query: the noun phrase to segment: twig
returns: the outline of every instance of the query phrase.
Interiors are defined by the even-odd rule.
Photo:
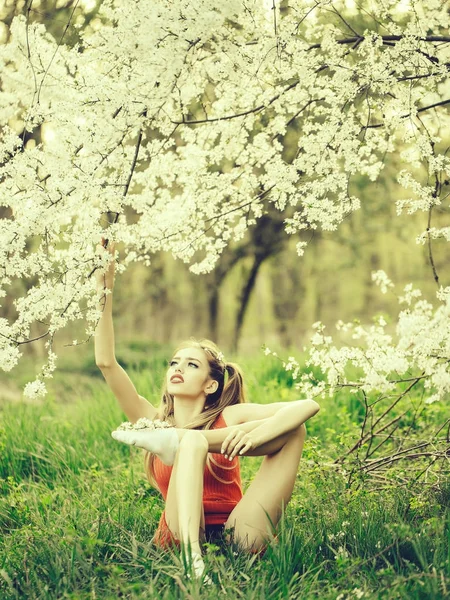
[[[423,107],[419,108],[417,111],[418,114],[433,108],[450,104],[450,99],[448,99]],[[366,129],[371,128],[380,128],[384,126],[384,123],[377,123],[379,124],[366,125],[365,127]],[[410,117],[411,117],[411,113],[406,113],[408,114],[401,115],[400,118],[404,119]]]
[[[300,80],[297,80],[284,89],[284,90],[269,100],[267,104],[262,104],[258,106],[239,113],[234,114],[230,115],[226,115],[222,117],[215,117],[206,119],[190,120],[185,120],[184,118],[180,121],[170,121],[173,123],[179,125],[191,125],[202,124],[221,121],[229,120],[255,113],[259,112],[269,106],[278,99],[285,93],[289,91],[297,86]]]
[[[391,411],[398,402],[415,386],[422,377],[424,374],[423,372],[421,378],[416,378],[407,388],[405,391],[400,394],[396,400],[391,406],[387,408],[383,414],[378,418],[374,424],[374,427],[383,419],[386,414]]]
[[[429,441],[425,441],[417,444],[416,445],[401,451],[395,453],[394,455],[388,456],[383,457],[375,459],[368,459],[367,461],[368,465],[366,466],[372,466],[376,464],[381,463],[386,460],[390,459],[393,456],[397,456],[401,454],[405,454],[410,451],[419,449],[427,446],[431,444],[433,442]]]
[[[423,38],[419,38],[420,41],[427,42],[439,42],[450,43],[450,36],[435,36],[431,35]],[[349,37],[351,38],[340,39],[336,40],[336,43],[341,44],[350,44],[359,43],[363,41],[367,37],[363,36]],[[401,41],[405,37],[402,35],[389,35],[385,36],[380,36],[384,44],[389,44],[393,42]],[[321,48],[322,44],[320,43],[309,45],[308,50]]]
[[[398,423],[384,440],[382,440],[370,453],[370,448],[367,450],[365,459],[367,459],[371,456],[384,444],[390,439],[399,426]],[[400,415],[384,426],[373,435],[376,435],[388,427],[396,423],[404,416],[410,411],[406,410],[402,415]]]
[[[44,73],[37,92],[37,103],[39,104],[40,95],[43,84],[55,57],[60,47],[70,25],[75,11],[78,5],[79,1],[80,0],[76,0],[75,4],[69,17],[69,19],[63,32],[58,42],[57,46]],[[30,6],[31,8],[31,3]]]
[[[143,133],[143,127],[141,127],[139,131],[138,137],[132,162],[129,174],[126,181],[122,197],[124,199],[128,193],[131,182],[136,166],[137,162],[142,141]],[[94,274],[98,267],[94,267],[88,275],[88,279]],[[115,213],[114,224],[118,221],[120,214],[119,212]],[[147,115],[147,110],[144,110],[141,116],[146,117]],[[105,240],[104,248],[106,248],[108,244],[108,240]]]
[[[411,484],[417,482],[418,480],[423,474],[428,472],[434,464],[440,457],[438,456],[436,456],[432,462],[428,465],[427,465],[425,469],[418,474],[412,481]]]
[[[407,453],[412,450],[416,450],[427,446],[431,444],[431,442],[424,442],[422,443],[407,449],[399,452],[393,455],[376,459],[371,460],[368,464],[363,465],[360,467],[368,472],[381,466],[383,467],[395,461],[405,458],[417,458],[421,456],[425,456],[429,455],[434,456],[436,455],[433,453],[419,453],[408,455]]]
[[[37,82],[36,73],[31,58],[31,53],[29,39],[29,25],[30,13],[32,8],[33,0],[30,0],[29,6],[27,10],[26,23],[26,35],[27,57],[32,71],[34,82],[34,90],[33,101],[37,91]]]
[[[334,12],[341,20],[346,26],[351,31],[355,34],[356,38],[358,41],[363,39],[363,35],[362,37],[347,21],[337,10],[334,6],[332,6],[332,10],[329,12]]]
[[[444,454],[441,455],[434,452],[426,452],[422,453],[418,453],[409,455],[395,456],[392,457],[381,466],[384,466],[390,464],[399,460],[408,459],[413,459],[426,457],[433,456],[439,458],[444,458]],[[378,468],[378,465],[374,465],[373,468],[367,468],[365,473],[367,473]]]
[[[439,288],[439,279],[433,257],[432,250],[432,239],[430,234],[431,224],[431,218],[432,214],[433,206],[430,206],[428,213],[427,233],[428,249],[428,253],[431,266],[433,272],[433,276],[436,283]],[[436,175],[435,188],[433,193],[433,197],[437,198],[439,194],[440,184],[439,179],[437,173]]]
[[[450,418],[444,422],[444,423],[437,431],[434,436],[434,437],[438,437],[437,436],[447,424],[448,422],[450,425]],[[446,442],[447,441],[448,442],[450,441],[447,436]]]
[[[125,198],[128,192],[129,188],[135,169],[137,162],[141,144],[143,135],[143,127],[141,127],[139,131],[138,138],[136,145],[132,163],[123,194],[123,198]],[[145,119],[147,116],[147,109],[145,109],[142,114]]]
[[[41,335],[31,339],[20,341],[14,339],[9,336],[7,336],[2,333],[0,333],[1,336],[13,342],[18,346],[24,344],[33,342],[43,338],[49,335],[50,331],[47,331],[47,332]]]

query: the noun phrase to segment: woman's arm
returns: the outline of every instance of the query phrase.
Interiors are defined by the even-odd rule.
[[[238,453],[241,455],[250,453],[253,454],[258,454],[258,449],[277,438],[293,431],[302,425],[309,419],[319,412],[320,406],[314,400],[308,399],[288,403],[269,418],[265,419],[249,432],[242,433],[238,431],[232,432],[227,437],[221,447],[221,452],[226,455],[232,460]],[[236,427],[242,429],[242,425]]]
[[[259,455],[258,448],[279,437],[296,429],[319,411],[320,407],[315,401],[308,399],[285,403],[270,417],[241,423],[237,425],[219,429],[209,430],[197,430],[207,439],[209,446],[209,452],[226,454],[231,460],[236,454]],[[257,408],[254,414],[259,414]],[[182,432],[188,430],[177,430]],[[258,407],[263,405],[253,405]]]
[[[99,301],[102,314],[96,329],[95,338],[95,359],[108,385],[116,397],[123,411],[131,422],[135,422],[142,417],[153,419],[157,416],[157,409],[143,397],[138,394],[131,380],[125,371],[118,363],[115,356],[115,344],[112,311],[112,301],[114,282],[114,260],[112,260],[108,269],[104,274],[96,274],[98,291],[103,293]],[[113,255],[115,247],[111,246],[108,251]],[[103,246],[98,248],[99,252],[105,251]],[[105,292],[110,289],[110,293]]]

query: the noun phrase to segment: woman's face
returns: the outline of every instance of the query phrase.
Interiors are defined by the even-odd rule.
[[[197,398],[203,393],[207,394],[214,392],[214,383],[212,388],[207,387],[212,383],[209,374],[209,364],[204,351],[198,348],[191,347],[178,350],[170,362],[169,368],[166,375],[167,389],[168,393],[178,397],[185,396]]]

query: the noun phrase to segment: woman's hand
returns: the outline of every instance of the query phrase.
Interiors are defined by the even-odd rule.
[[[96,280],[98,289],[107,289],[112,290],[114,286],[115,267],[115,263],[114,259],[112,259],[107,269],[103,274],[98,268],[95,272]],[[106,252],[110,254],[110,255],[114,255],[115,246],[113,242],[109,243],[105,249],[105,243],[106,241],[103,237],[101,243],[97,245],[97,254],[101,255]]]
[[[247,432],[241,429],[236,428],[226,437],[222,444],[221,453],[227,458],[232,461],[237,454],[242,455],[248,451],[258,446],[257,440],[254,431]]]

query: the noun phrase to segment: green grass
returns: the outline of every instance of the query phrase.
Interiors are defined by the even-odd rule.
[[[149,544],[164,504],[158,492],[150,487],[144,476],[142,456],[139,450],[115,443],[109,434],[124,418],[107,387],[96,374],[91,357],[63,365],[44,404],[4,403],[0,405],[0,596],[1,600],[62,598],[82,600],[118,598],[212,598],[349,600],[355,598],[420,600],[445,597],[450,591],[450,484],[443,478],[439,486],[392,487],[377,491],[365,486],[348,488],[346,478],[328,465],[359,432],[360,405],[342,393],[332,400],[323,401],[321,412],[307,424],[308,435],[293,497],[278,530],[279,544],[269,548],[262,560],[239,552],[226,544],[207,545],[205,559],[214,585],[201,589],[198,583],[180,577],[180,557],[159,551]],[[243,361],[250,400],[261,402],[295,399],[296,392],[277,362],[260,356]],[[126,363],[134,382],[142,394],[156,400],[165,362],[161,351],[153,349],[152,359],[143,358],[147,349],[137,346],[127,348],[122,361]],[[242,459],[243,480],[248,483],[262,459]]]

